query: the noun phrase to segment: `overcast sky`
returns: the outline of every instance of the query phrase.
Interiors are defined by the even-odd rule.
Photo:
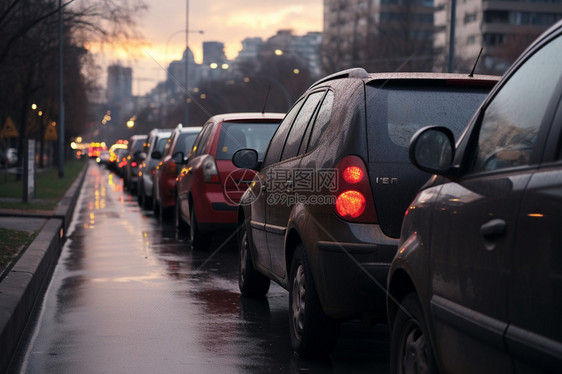
[[[261,37],[265,39],[276,34],[279,29],[293,29],[295,35],[302,35],[309,31],[322,31],[323,9],[323,0],[189,0],[189,30],[203,30],[205,34],[189,33],[189,44],[198,63],[202,60],[202,42],[207,41],[224,42],[227,58],[234,59],[241,48],[241,41],[247,37]],[[165,74],[163,68],[172,60],[181,58],[185,45],[185,36],[182,32],[186,24],[186,0],[145,0],[149,8],[142,18],[140,29],[148,44],[135,58],[122,52],[116,54],[106,53],[102,60],[102,64],[110,64],[118,61],[125,65],[133,67],[133,95],[144,94],[154,87],[157,80],[164,80]]]

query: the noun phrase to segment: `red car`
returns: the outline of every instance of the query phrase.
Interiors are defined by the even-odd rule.
[[[258,158],[262,157],[284,114],[280,113],[232,113],[213,116],[207,121],[196,140],[189,156],[188,161],[179,174],[176,185],[176,225],[179,231],[187,230],[193,248],[206,248],[209,243],[210,232],[220,230],[236,228],[238,203],[242,195],[255,175],[254,171],[237,169],[231,161],[234,152],[245,147],[258,150]]]
[[[180,124],[173,131],[164,148],[161,160],[156,168],[154,179],[152,197],[153,195],[153,209],[156,216],[164,220],[171,216],[176,203],[175,194],[175,189],[176,179],[181,166],[186,161],[186,157],[189,153],[202,127],[184,127]]]

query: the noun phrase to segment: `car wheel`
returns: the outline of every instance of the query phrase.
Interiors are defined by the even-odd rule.
[[[138,186],[137,197],[137,201],[140,207],[141,206],[142,208],[142,197],[144,189],[142,185],[139,182]]]
[[[153,187],[152,194],[152,210],[156,218],[161,218],[160,211],[160,205],[157,198],[154,188]]]
[[[335,349],[339,335],[339,321],[326,316],[320,303],[304,246],[300,243],[296,249],[291,265],[289,284],[289,318],[290,336],[293,350],[302,358],[311,358],[327,356]]]
[[[245,225],[243,222],[239,235],[240,238],[239,243],[239,251],[240,255],[239,262],[239,274],[238,278],[239,284],[239,288],[242,294],[247,297],[256,298],[262,297],[266,295],[270,287],[270,279],[266,277],[255,269],[253,263],[251,256],[247,234]]]
[[[142,208],[148,210],[152,207],[152,199],[146,195],[146,192],[143,185],[141,204]]]
[[[189,223],[190,229],[189,231],[190,235],[190,240],[191,244],[194,249],[208,249],[209,243],[206,237],[204,237],[198,226],[195,210],[194,208],[191,208],[190,215],[190,225]]]
[[[175,213],[175,226],[178,232],[183,233],[187,231],[188,227],[186,223],[182,220],[181,213],[180,200],[178,196],[176,196]]]
[[[391,335],[391,362],[390,360],[391,373],[399,374],[420,373],[433,373],[437,372],[436,366],[420,304],[415,294],[411,293],[404,298],[393,325]]]

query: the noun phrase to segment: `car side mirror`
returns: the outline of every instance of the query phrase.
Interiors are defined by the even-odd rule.
[[[139,160],[141,160],[141,161],[146,159],[147,158],[147,154],[144,152],[138,152],[140,153],[136,154]]]
[[[409,151],[409,158],[413,165],[422,170],[434,174],[446,174],[451,170],[455,152],[454,141],[454,136],[449,128],[438,126],[421,128],[414,134],[410,142]]]
[[[252,149],[245,148],[237,151],[233,154],[232,161],[235,166],[239,168],[257,170],[258,164],[259,164],[258,159],[258,154],[256,150]]]
[[[153,151],[151,154],[151,158],[157,160],[161,159],[162,157],[162,153],[159,151]]]
[[[180,164],[184,163],[184,153],[182,152],[177,152],[173,154],[172,159],[175,163]]]

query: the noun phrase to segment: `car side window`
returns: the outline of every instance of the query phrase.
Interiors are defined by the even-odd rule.
[[[273,136],[268,148],[267,153],[265,156],[263,165],[266,166],[270,165],[279,161],[287,135],[292,124],[294,119],[299,111],[303,103],[303,100],[298,101],[286,115]]]
[[[325,130],[330,121],[332,110],[334,98],[334,94],[332,91],[328,91],[321,105],[315,120],[312,131],[311,137],[309,143],[308,150],[312,150],[319,144],[320,136]]]
[[[486,107],[480,129],[476,158],[473,169],[474,172],[487,171],[513,167],[529,165],[539,130],[551,98],[562,76],[562,37],[558,37],[531,56],[509,79]]]
[[[284,160],[296,156],[308,125],[320,100],[326,91],[318,91],[320,92],[315,92],[309,95],[297,116],[289,133],[283,151],[281,159]]]
[[[193,147],[189,157],[191,158],[196,157],[202,154],[204,148],[210,133],[212,126],[212,122],[208,122],[204,127],[196,141],[196,142]]]

